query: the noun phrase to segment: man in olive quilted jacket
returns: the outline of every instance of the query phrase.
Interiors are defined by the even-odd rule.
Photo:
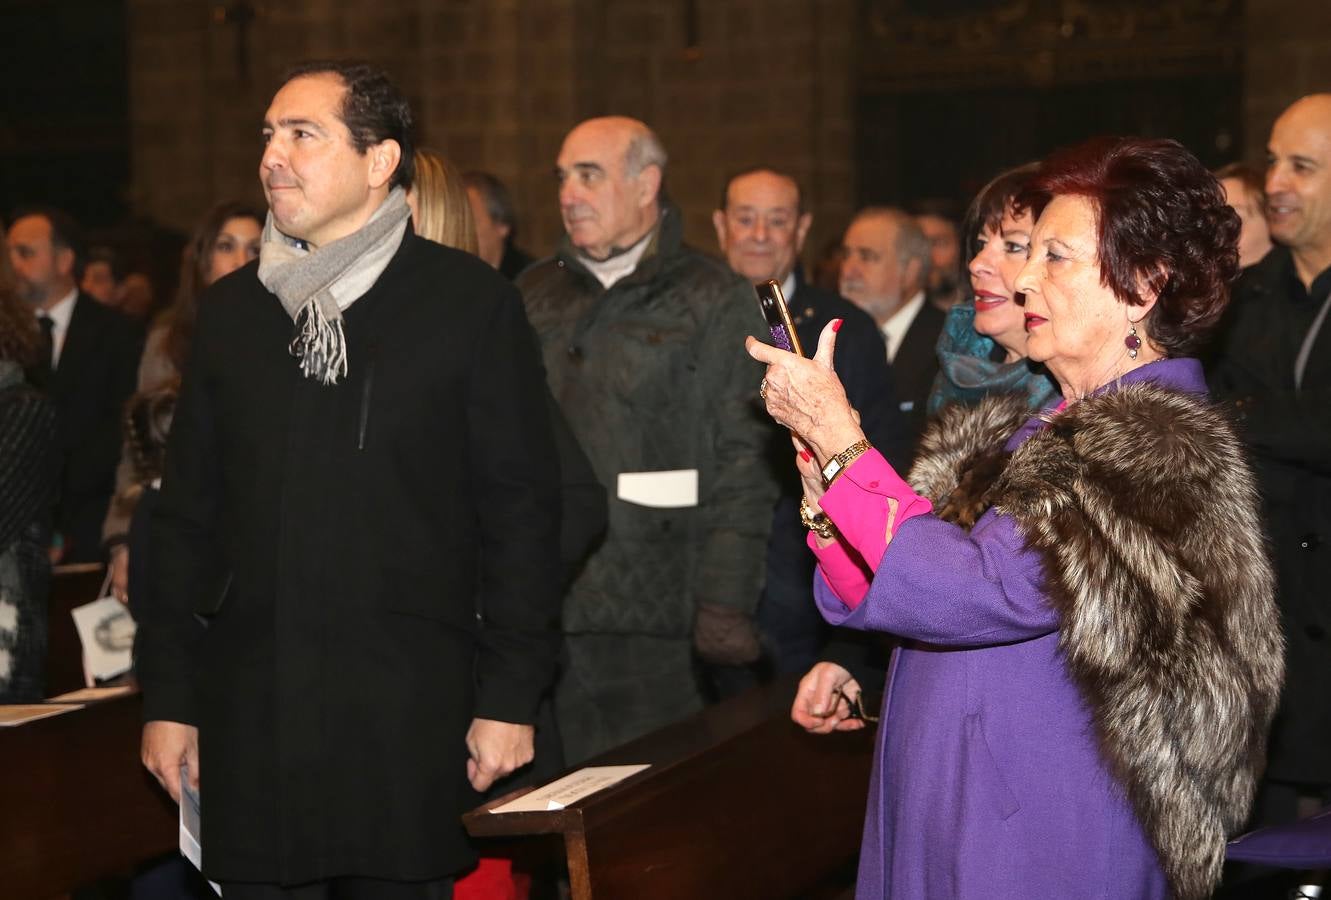
[[[763,458],[768,433],[756,402],[761,373],[742,353],[744,337],[763,326],[751,287],[721,262],[683,244],[679,212],[661,197],[667,154],[650,128],[636,120],[614,117],[587,120],[568,133],[558,157],[559,199],[566,235],[555,256],[531,267],[519,280],[530,320],[539,335],[552,389],[611,497],[609,534],[571,586],[562,611],[567,656],[557,690],[557,708],[568,761],[574,763],[695,712],[703,704],[695,673],[698,662],[741,664],[756,660],[760,652],[753,616],[763,578],[765,551],[776,487]]]

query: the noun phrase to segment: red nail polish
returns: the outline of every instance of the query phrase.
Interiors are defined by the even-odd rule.
[[[800,450],[799,452],[800,458],[806,462],[811,461],[811,454],[806,450]]]
[[[832,328],[834,333],[839,332],[844,320],[838,319],[833,322]]]

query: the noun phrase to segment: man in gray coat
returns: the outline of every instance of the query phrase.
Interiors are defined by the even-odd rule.
[[[697,661],[740,665],[758,659],[760,650],[752,618],[763,579],[765,549],[776,487],[762,459],[768,432],[756,403],[761,374],[742,353],[743,339],[763,324],[751,288],[725,265],[683,244],[680,213],[661,197],[667,154],[650,128],[636,120],[616,117],[586,120],[568,133],[558,157],[559,199],[566,236],[555,256],[529,269],[518,281],[531,322],[539,334],[550,385],[611,497],[609,535],[574,582],[564,602],[565,663],[555,697],[568,760],[571,764],[686,716],[703,705],[694,670]]]

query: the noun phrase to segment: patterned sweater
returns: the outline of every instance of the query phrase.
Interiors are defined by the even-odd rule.
[[[13,362],[0,360],[0,703],[40,699],[43,693],[47,622],[46,603],[49,584],[49,564],[46,551],[50,538],[51,518],[57,489],[56,416],[50,401],[24,383],[22,370]]]

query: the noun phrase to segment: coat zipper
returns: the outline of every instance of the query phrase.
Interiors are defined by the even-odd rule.
[[[359,417],[357,449],[361,452],[365,449],[367,430],[375,366],[374,353],[376,348],[372,345],[369,350],[365,376],[362,387]]]

